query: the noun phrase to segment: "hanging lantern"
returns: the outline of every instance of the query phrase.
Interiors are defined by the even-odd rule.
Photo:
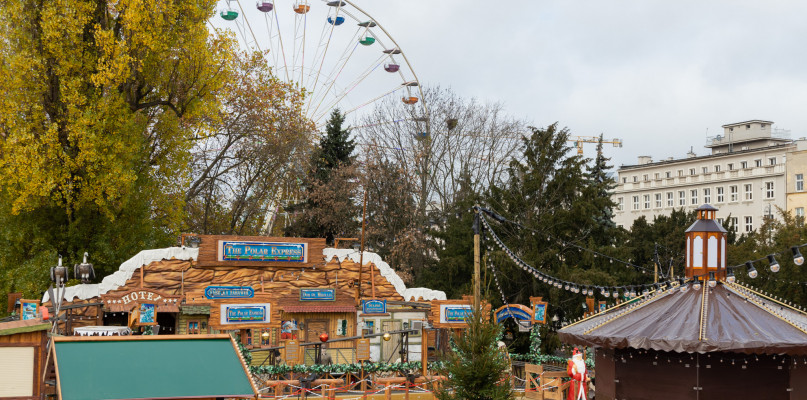
[[[692,278],[698,276],[704,276],[711,272],[715,273],[716,279],[721,280],[726,277],[726,240],[727,232],[715,219],[715,214],[718,209],[706,203],[697,209],[697,219],[686,231],[686,278]]]
[[[714,272],[710,272],[709,275],[708,287],[713,288],[715,287],[717,283]]]
[[[775,273],[780,271],[780,266],[778,262],[775,258],[773,254],[767,256],[767,259],[769,263],[769,267],[771,271]]]
[[[803,265],[804,261],[804,258],[800,252],[798,246],[794,246],[790,248],[793,254],[793,260],[795,264],[799,266]]]
[[[752,262],[748,260],[745,264],[747,269],[747,273],[749,277],[753,279],[757,277],[758,276],[758,272],[757,271],[754,267]]]
[[[696,278],[692,286],[693,290],[697,291],[701,289],[701,283],[700,278]]]
[[[726,281],[726,282],[733,283],[736,281],[736,278],[732,269],[730,269],[727,274]]]

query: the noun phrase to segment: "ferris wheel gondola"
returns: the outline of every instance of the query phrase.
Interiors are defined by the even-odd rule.
[[[409,60],[387,30],[374,18],[350,0],[313,2],[302,0],[258,0],[254,9],[242,8],[239,0],[229,0],[220,14],[222,19],[211,21],[215,28],[233,30],[244,48],[260,50],[277,77],[302,89],[305,94],[303,114],[318,127],[323,126],[332,109],[336,108],[356,119],[364,108],[392,95],[415,108],[411,114],[424,121],[428,119],[428,112],[417,76]],[[231,7],[229,1],[236,2],[237,8]]]

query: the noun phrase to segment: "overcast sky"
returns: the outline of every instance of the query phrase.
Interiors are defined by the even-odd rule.
[[[540,127],[557,121],[576,135],[593,136],[603,132],[606,138],[620,138],[625,142],[622,149],[606,149],[614,164],[635,164],[637,155],[651,155],[655,160],[670,156],[682,158],[692,145],[697,155],[707,154],[703,146],[707,135],[722,133],[721,125],[753,119],[773,120],[776,128],[790,129],[792,138],[807,136],[807,2],[785,1],[612,1],[549,1],[359,0],[355,1],[386,28],[406,52],[422,83],[449,86],[461,95],[505,103],[507,111]],[[585,155],[592,156],[594,145],[587,146]]]

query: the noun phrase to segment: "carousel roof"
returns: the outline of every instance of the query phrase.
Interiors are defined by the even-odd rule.
[[[558,332],[562,341],[579,345],[621,349],[628,348],[683,352],[705,352],[722,351],[747,353],[790,354],[807,354],[807,314],[784,303],[745,286],[735,283],[720,282],[713,289],[704,284],[702,290],[690,290],[683,293],[678,290],[656,291],[612,307],[592,316],[566,326]]]

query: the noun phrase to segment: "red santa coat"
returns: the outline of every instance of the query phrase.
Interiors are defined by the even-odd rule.
[[[573,359],[569,359],[567,363],[567,374],[572,378],[567,394],[567,400],[583,400],[587,399],[587,391],[588,371],[583,360],[576,361]]]

